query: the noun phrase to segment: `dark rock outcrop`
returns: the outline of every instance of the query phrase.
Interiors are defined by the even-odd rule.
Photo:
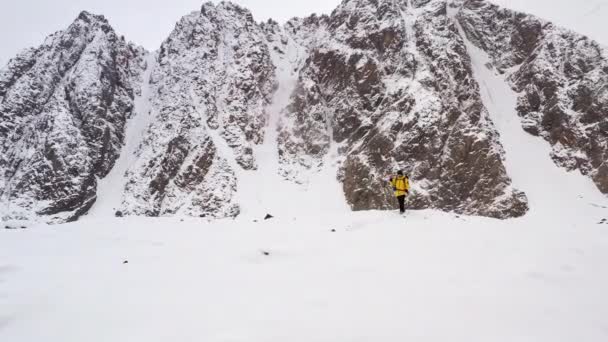
[[[463,2],[458,18],[470,40],[477,46],[489,54],[495,67],[506,75],[513,89],[520,94],[517,110],[522,119],[524,129],[531,134],[539,136],[548,141],[553,147],[552,157],[557,164],[570,170],[577,170],[592,178],[601,191],[608,194],[608,51],[597,43],[584,36],[557,26],[533,16],[504,9],[484,1],[468,0]]]
[[[510,181],[503,164],[503,154],[497,133],[481,101],[477,83],[473,78],[469,59],[462,38],[447,13],[446,1],[425,1],[407,2],[351,0],[343,3],[326,21],[327,39],[319,41],[311,49],[310,55],[300,73],[300,81],[293,96],[280,137],[280,151],[285,175],[297,178],[297,168],[319,168],[332,145],[338,145],[344,158],[338,178],[343,182],[346,197],[353,210],[378,209],[393,207],[390,189],[386,188],[386,176],[398,168],[404,169],[416,183],[415,195],[410,200],[410,207],[438,209],[503,218],[521,216],[528,210],[525,194],[511,188]]]

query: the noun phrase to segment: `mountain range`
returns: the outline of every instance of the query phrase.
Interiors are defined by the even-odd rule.
[[[203,4],[199,10],[183,17],[158,50],[152,53],[118,36],[104,17],[83,11],[67,29],[49,36],[41,46],[19,53],[0,72],[0,212],[5,220],[36,220],[51,223],[74,221],[87,214],[228,218],[238,216],[248,204],[243,201],[256,178],[272,174],[280,182],[291,182],[304,192],[318,174],[326,174],[341,187],[342,199],[353,210],[389,209],[395,206],[386,178],[397,169],[404,169],[414,185],[407,206],[506,219],[525,215],[531,207],[524,190],[514,186],[508,171],[500,133],[489,110],[494,99],[483,97],[484,80],[472,69],[472,59],[481,53],[488,61],[486,68],[500,77],[517,96],[517,111],[521,129],[549,144],[555,165],[586,175],[601,192],[608,195],[608,51],[589,38],[536,17],[503,8],[482,0],[345,0],[329,15],[295,18],[282,25],[272,20],[258,24],[248,10],[229,2]],[[263,186],[255,190],[273,193],[272,186]]]

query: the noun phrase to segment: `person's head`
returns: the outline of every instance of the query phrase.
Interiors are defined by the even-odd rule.
[[[405,173],[401,170],[400,169],[397,173],[398,176],[403,176],[404,174]]]

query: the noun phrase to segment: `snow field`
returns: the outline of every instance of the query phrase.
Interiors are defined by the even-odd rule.
[[[461,341],[604,341],[608,336],[608,298],[604,295],[608,284],[608,271],[604,264],[608,257],[608,227],[588,220],[561,226],[534,226],[522,221],[500,221],[482,218],[464,218],[437,212],[411,212],[406,219],[385,211],[311,217],[279,217],[270,221],[229,220],[210,223],[195,219],[186,220],[133,218],[84,221],[67,225],[0,232],[0,339],[8,341],[249,341],[366,341],[374,340]]]

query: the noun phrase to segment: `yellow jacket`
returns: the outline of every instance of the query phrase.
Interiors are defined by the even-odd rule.
[[[408,178],[404,176],[396,176],[398,177],[393,177],[390,182],[392,186],[395,191],[395,196],[398,197],[407,195],[409,192],[410,187]]]

